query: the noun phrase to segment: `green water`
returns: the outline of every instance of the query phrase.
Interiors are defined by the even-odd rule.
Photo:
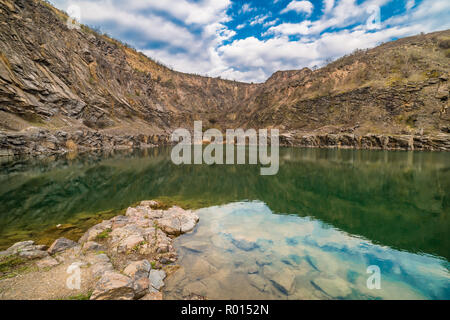
[[[223,208],[234,203],[261,203],[270,213],[266,220],[266,226],[271,224],[269,217],[295,217],[300,220],[309,219],[354,239],[362,239],[372,246],[410,254],[415,257],[429,257],[445,268],[447,276],[442,293],[420,293],[427,298],[448,298],[448,261],[450,257],[449,231],[450,227],[450,153],[366,151],[313,149],[280,149],[280,170],[277,176],[260,176],[258,166],[174,166],[170,160],[170,149],[161,148],[140,151],[91,154],[75,157],[48,158],[41,160],[1,160],[0,168],[0,246],[4,248],[16,241],[32,238],[49,240],[63,234],[76,238],[87,227],[102,218],[108,217],[141,200],[164,198],[193,209],[219,206]],[[63,228],[54,228],[58,224],[63,224]]]

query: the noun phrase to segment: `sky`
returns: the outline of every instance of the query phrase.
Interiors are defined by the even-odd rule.
[[[72,14],[82,23],[94,27],[111,36],[129,44],[151,58],[179,71],[246,82],[263,82],[276,71],[318,67],[355,50],[374,47],[384,42],[408,36],[440,30],[450,29],[450,0],[315,0],[307,1],[285,0],[92,0],[50,0],[56,7]]]

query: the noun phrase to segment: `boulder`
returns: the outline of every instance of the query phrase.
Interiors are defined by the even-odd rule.
[[[135,295],[134,289],[133,282],[130,278],[116,272],[106,272],[102,277],[96,284],[90,300],[130,300],[134,299]]]
[[[148,294],[150,286],[150,281],[148,277],[144,277],[146,278],[140,278],[135,280],[133,284],[133,286],[135,293],[135,299],[139,299]]]
[[[86,242],[91,241],[95,241],[100,234],[106,230],[111,229],[112,227],[112,222],[108,221],[104,221],[101,223],[96,225],[91,228],[86,232],[84,234],[78,241],[80,244],[84,244]]]
[[[24,249],[32,247],[34,248],[34,241],[30,241],[25,241],[16,243],[10,247],[5,251],[5,255],[9,255],[16,254],[20,251]]]
[[[110,262],[110,258],[105,254],[103,253],[101,254],[90,254],[86,257],[86,261],[90,263],[91,264],[103,263],[107,263]]]
[[[86,251],[106,251],[106,250],[105,246],[93,241],[89,241],[85,243],[84,244],[82,248],[82,249]]]
[[[50,247],[48,250],[48,253],[52,255],[56,253],[64,251],[70,248],[76,247],[79,244],[76,242],[65,238],[61,238],[56,240],[55,241]]]
[[[178,207],[173,207],[166,212],[163,217],[157,220],[157,224],[165,233],[176,236],[182,234],[192,231],[199,219],[197,215],[191,211],[184,210]]]
[[[95,277],[101,277],[108,272],[114,271],[114,269],[113,265],[109,262],[101,262],[97,263],[92,266],[92,273],[94,276]]]
[[[131,235],[120,241],[116,248],[118,253],[125,253],[129,251],[133,250],[139,247],[139,245],[140,245],[145,242],[143,236],[142,236],[138,234],[134,234],[136,235]]]

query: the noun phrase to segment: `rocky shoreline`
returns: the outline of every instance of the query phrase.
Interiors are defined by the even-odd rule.
[[[292,132],[280,135],[280,145],[284,146],[301,147],[326,148],[343,148],[369,150],[381,150],[436,151],[450,151],[450,134],[424,135],[394,135],[372,134],[360,135],[348,133],[332,134],[305,134]]]
[[[162,300],[163,296],[161,290],[164,286],[164,281],[176,268],[177,254],[172,244],[174,238],[194,229],[200,218],[193,212],[175,206],[165,211],[160,209],[161,205],[155,201],[143,201],[138,206],[128,208],[125,215],[106,220],[90,228],[77,242],[63,238],[57,239],[48,249],[42,245],[37,245],[32,241],[18,242],[0,254],[0,299],[41,299],[46,297],[37,296],[46,278],[61,279],[57,284],[44,290],[47,297],[65,299],[73,289],[77,293],[84,292],[84,298],[92,300]],[[21,273],[9,272],[5,267],[9,261],[16,261],[37,268],[20,278]],[[82,270],[81,280],[82,288],[68,288],[70,273],[77,269]],[[38,282],[34,285],[25,280],[26,276]],[[26,288],[19,290],[21,286]]]
[[[166,134],[158,135],[134,135],[118,136],[97,131],[85,131],[81,130],[73,132],[58,131],[54,132],[41,129],[33,132],[15,133],[0,132],[0,156],[16,156],[23,155],[34,156],[60,154],[100,150],[135,149],[171,145],[170,135]],[[280,145],[286,147],[336,148],[372,150],[446,151],[450,151],[450,134],[443,133],[435,135],[395,135],[373,134],[360,135],[349,133],[340,133],[336,134],[326,133],[309,133],[288,132],[280,134]]]
[[[166,145],[170,143],[170,135],[127,135],[121,136],[103,133],[99,131],[79,130],[73,132],[59,131],[54,132],[42,129],[37,129],[30,132],[14,133],[0,131],[0,156],[5,156],[28,155],[33,156],[58,154],[62,154],[72,152],[80,152],[98,150],[109,150],[122,149],[145,148]]]

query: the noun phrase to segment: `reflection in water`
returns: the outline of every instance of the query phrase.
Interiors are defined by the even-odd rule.
[[[244,201],[262,201],[267,207],[257,203],[249,207],[241,204],[228,206],[212,211],[208,209],[202,210],[202,229],[208,226],[210,212],[211,224],[228,222],[221,212],[230,211],[239,216],[241,230],[222,231],[212,238],[236,247],[241,234],[271,240],[274,244],[257,242],[258,248],[252,251],[252,260],[264,247],[275,256],[271,265],[244,279],[251,278],[261,286],[260,272],[273,273],[280,268],[291,269],[296,284],[293,288],[315,288],[305,291],[292,289],[299,298],[308,291],[318,295],[356,297],[394,297],[388,286],[406,287],[397,290],[413,297],[448,297],[448,292],[434,282],[417,279],[417,274],[429,274],[427,280],[442,277],[442,271],[436,267],[441,261],[443,270],[448,270],[447,262],[450,258],[450,220],[450,153],[368,151],[313,149],[280,149],[280,172],[275,176],[260,176],[259,166],[174,166],[170,159],[170,147],[129,152],[104,153],[41,159],[2,160],[0,164],[0,249],[25,239],[34,239],[48,243],[60,236],[76,239],[86,228],[141,200],[160,198],[170,199],[187,208],[204,208]],[[364,289],[365,269],[369,261],[386,269],[386,288],[375,294]],[[223,256],[235,264],[240,255],[244,261],[248,253],[235,250],[232,257]],[[342,281],[346,281],[341,292],[328,292],[325,288],[338,286]],[[276,295],[288,289],[282,289],[283,285],[270,283]],[[267,292],[259,290],[247,294],[253,297],[266,296]],[[239,267],[220,270],[225,278]],[[415,291],[407,286],[414,280],[420,291]],[[304,228],[313,228],[314,234],[306,237]],[[249,221],[250,217],[262,223],[258,228]],[[267,237],[256,234],[262,230],[271,230]],[[297,272],[307,272],[308,276],[297,278]],[[337,274],[340,278],[330,279],[330,275]],[[54,228],[58,224],[63,224],[63,228]],[[182,263],[191,259],[186,255]],[[356,236],[369,241],[358,240]]]
[[[69,230],[79,225],[88,226],[98,222],[88,220],[103,211],[107,217],[141,200],[163,197],[170,197],[186,207],[199,208],[246,200],[260,200],[267,204],[274,213],[314,217],[349,233],[362,236],[376,243],[411,252],[432,254],[450,259],[450,241],[448,235],[450,228],[450,153],[368,151],[305,149],[280,149],[280,172],[274,177],[259,176],[259,168],[255,166],[174,166],[170,160],[170,148],[108,154],[90,154],[75,158],[48,158],[42,161],[24,160],[5,162],[0,167],[0,249],[18,240],[41,237],[42,233],[56,237],[63,235],[54,231],[56,224],[67,224]]]
[[[429,256],[413,254],[373,244],[369,241],[347,234],[312,218],[301,218],[294,216],[274,215],[266,205],[260,202],[243,202],[199,210],[200,223],[195,232],[177,239],[175,243],[180,254],[179,263],[182,267],[169,280],[164,291],[168,298],[185,298],[194,294],[216,299],[450,299],[450,276],[444,260]],[[381,269],[381,290],[370,290],[367,286],[367,266],[376,265]]]

